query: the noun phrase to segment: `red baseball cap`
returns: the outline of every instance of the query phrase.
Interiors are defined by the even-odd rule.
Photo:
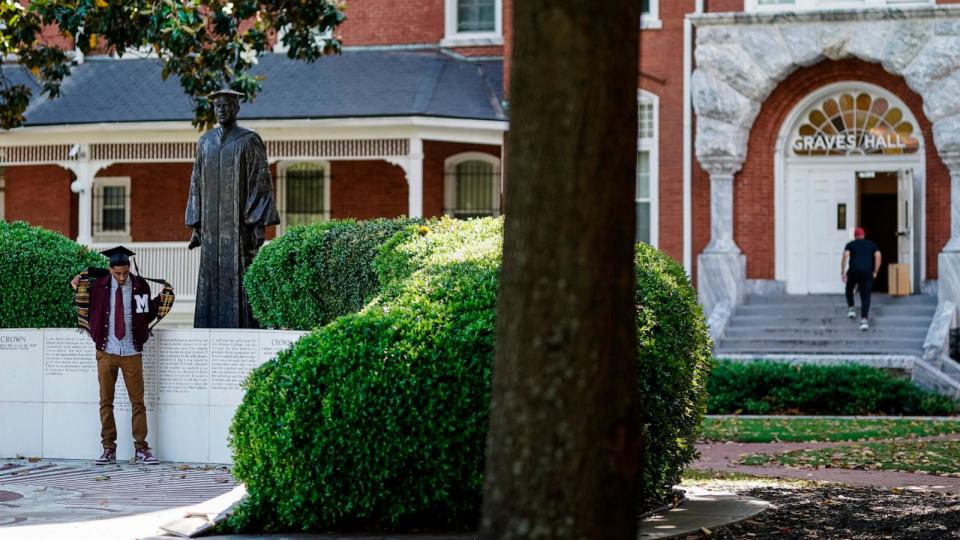
[[[858,239],[866,237],[865,236],[865,230],[861,227],[856,227],[854,231],[854,237]]]

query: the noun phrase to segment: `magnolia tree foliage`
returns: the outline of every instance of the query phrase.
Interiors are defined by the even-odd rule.
[[[339,53],[341,45],[333,30],[345,19],[343,0],[277,0],[256,2],[251,0],[33,0],[26,6],[10,0],[0,0],[0,55],[7,59],[14,58],[19,66],[5,64],[0,72],[0,128],[9,129],[23,125],[25,111],[32,95],[32,88],[12,79],[8,70],[24,68],[30,71],[46,96],[59,97],[61,81],[70,73],[71,59],[61,47],[42,40],[42,29],[54,26],[84,54],[104,48],[121,55],[130,51],[152,51],[163,65],[162,77],[177,76],[185,94],[193,98],[195,115],[193,125],[203,130],[215,123],[211,106],[204,96],[226,86],[245,94],[247,100],[254,99],[264,78],[248,73],[267,48],[269,31],[277,30],[290,58],[313,62],[325,54]]]

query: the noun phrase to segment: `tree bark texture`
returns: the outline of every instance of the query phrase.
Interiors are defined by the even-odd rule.
[[[635,179],[637,148],[637,90],[640,10],[638,0],[525,0],[514,3],[514,44],[511,77],[511,123],[507,167],[504,254],[498,301],[496,350],[481,534],[483,539],[635,539],[637,527],[638,421],[636,406],[636,338],[633,293],[634,281]]]

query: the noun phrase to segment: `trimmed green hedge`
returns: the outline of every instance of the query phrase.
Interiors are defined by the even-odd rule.
[[[742,363],[723,361],[717,363],[709,379],[708,390],[708,411],[713,414],[818,414],[855,415],[883,414],[888,415],[949,415],[958,412],[958,403],[950,398],[918,388],[909,381],[895,377],[884,370],[856,364],[825,366],[768,362],[754,362]]]
[[[405,226],[422,221],[404,218],[361,221],[348,220],[324,222],[294,227],[262,248],[244,276],[244,285],[255,317],[262,327],[310,330],[326,324],[337,317],[360,310],[378,291],[378,282],[372,264],[380,245]]]
[[[475,527],[480,506],[494,345],[495,305],[502,247],[502,221],[492,219],[463,221],[445,220],[407,227],[384,244],[375,263],[382,294],[360,312],[344,316],[304,337],[293,348],[255,370],[247,382],[247,392],[231,427],[235,477],[246,483],[250,497],[229,522],[234,530],[292,530]],[[694,294],[679,265],[650,247],[638,247],[638,329],[644,400],[644,494],[648,503],[659,502],[692,455],[696,429],[703,410],[703,380],[709,370],[709,346],[706,329]]]
[[[25,328],[76,327],[77,316],[74,304],[74,293],[68,282],[77,274],[88,267],[107,267],[107,258],[55,232],[21,222],[7,222],[0,220],[0,288],[0,328]]]
[[[668,495],[671,487],[679,482],[682,469],[695,458],[695,444],[706,407],[706,384],[712,365],[712,345],[700,304],[682,266],[648,244],[637,244],[635,257],[638,348],[638,377],[640,408],[643,421],[644,447],[641,498],[648,503],[663,501]]]

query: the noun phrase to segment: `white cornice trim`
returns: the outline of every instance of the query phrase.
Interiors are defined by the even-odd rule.
[[[317,139],[379,139],[416,137],[433,140],[502,144],[504,132],[509,131],[509,123],[505,121],[476,120],[412,116],[400,117],[345,118],[331,119],[240,120],[243,126],[255,130],[266,140]],[[0,133],[0,146],[25,146],[59,144],[94,143],[187,142],[195,142],[201,134],[186,121],[164,122],[106,123],[25,127]]]
[[[768,24],[833,22],[849,22],[938,18],[942,17],[953,18],[960,16],[960,5],[912,6],[890,6],[850,9],[798,10],[793,11],[748,13],[744,12],[721,12],[686,15],[694,26]]]

